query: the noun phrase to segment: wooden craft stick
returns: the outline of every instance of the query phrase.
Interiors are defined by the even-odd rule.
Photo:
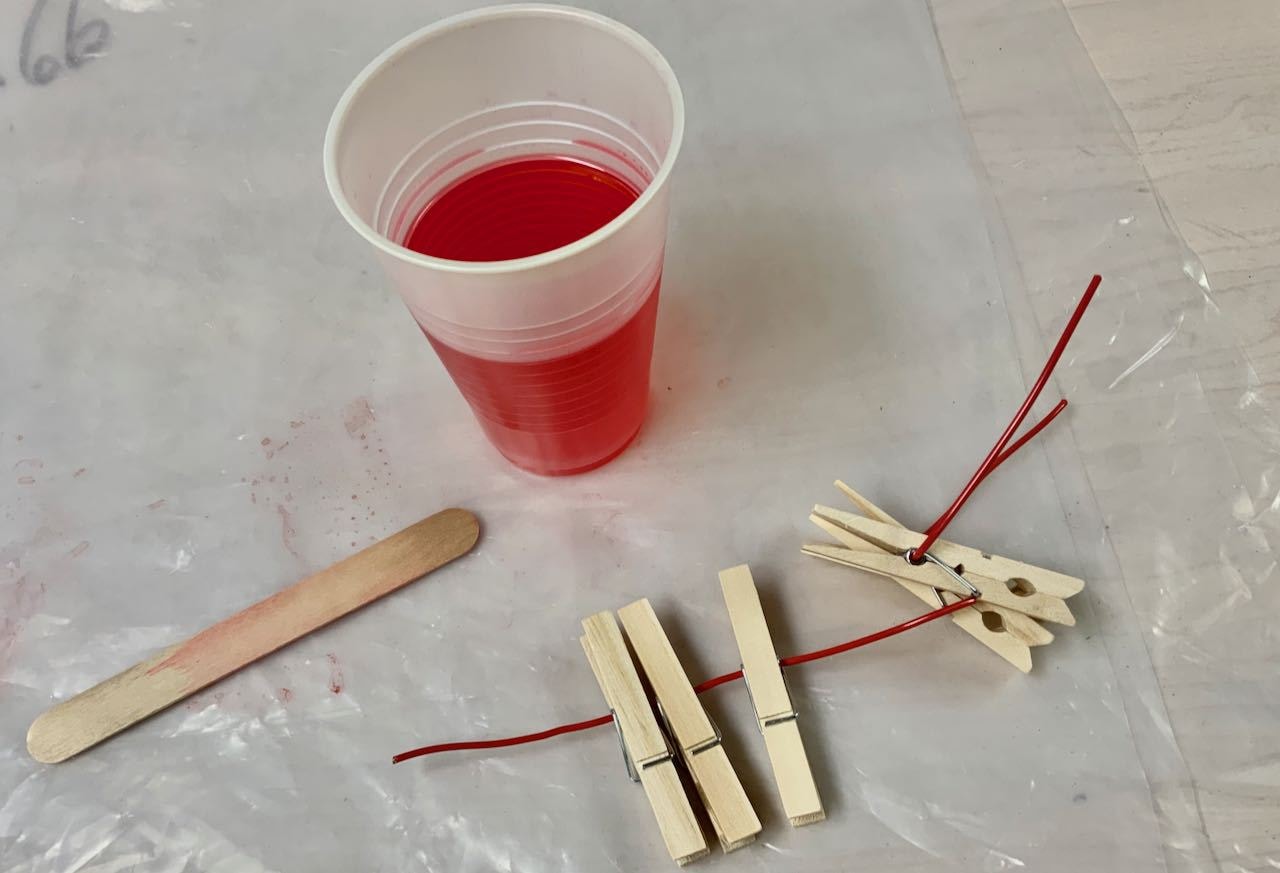
[[[978,576],[1009,584],[1026,583],[1030,592],[1063,599],[1076,595],[1084,588],[1084,580],[943,540],[939,540],[930,549],[931,553],[952,566],[963,565],[967,575]],[[887,550],[899,552],[919,544],[923,539],[922,535],[878,520],[819,505],[814,507],[814,513],[842,526],[866,540]]]
[[[580,640],[589,663],[620,730],[625,751],[639,778],[652,809],[670,856],[682,866],[709,853],[707,844],[682,785],[669,748],[651,708],[613,615],[602,611],[582,621],[585,634]]]
[[[656,616],[648,600],[642,599],[619,610],[618,614],[637,658],[655,694],[658,704],[702,799],[723,849],[726,853],[751,843],[763,828],[722,745],[720,734],[705,711]]]
[[[325,569],[54,707],[37,718],[27,734],[28,751],[37,760],[48,764],[63,761],[227,676],[242,667],[460,557],[472,548],[480,535],[476,516],[463,509],[447,509],[411,526]]]
[[[892,578],[903,578],[944,590],[963,597],[971,593],[963,584],[933,564],[914,565],[899,556],[880,550],[862,550],[859,535],[851,531],[842,523],[835,523],[815,510],[810,520],[851,549],[855,566],[874,573]],[[1019,596],[1003,583],[971,572],[965,564],[965,575],[982,591],[982,602],[997,605],[1044,620],[1066,625],[1075,625],[1074,617],[1063,600],[1037,591],[1025,596]],[[868,522],[872,520],[846,514],[846,517]],[[821,507],[824,512],[836,511]]]
[[[720,572],[719,576],[734,635],[742,658],[742,668],[770,760],[784,809],[793,826],[800,826],[824,820],[825,814],[798,728],[796,712],[784,679],[749,567],[741,565]]]

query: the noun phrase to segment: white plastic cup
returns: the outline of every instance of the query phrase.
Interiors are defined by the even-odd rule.
[[[340,99],[327,130],[324,153],[326,182],[340,214],[372,245],[391,282],[433,344],[494,445],[516,465],[543,474],[569,474],[596,467],[620,453],[636,434],[645,415],[655,307],[667,227],[669,177],[680,146],[684,122],[682,94],[670,65],[649,42],[629,28],[597,14],[559,5],[521,4],[478,9],[430,25],[390,47],[359,74]],[[626,210],[600,229],[560,248],[515,260],[483,262],[445,260],[410,251],[402,245],[413,221],[434,198],[460,180],[497,163],[551,154],[604,168],[642,193]]]

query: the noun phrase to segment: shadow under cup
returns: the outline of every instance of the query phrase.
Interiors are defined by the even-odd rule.
[[[478,10],[441,21],[400,41],[365,68],[343,95],[330,122],[325,145],[325,176],[335,204],[349,223],[373,246],[388,277],[427,336],[492,443],[514,464],[538,474],[565,475],[597,467],[620,453],[636,434],[644,418],[668,213],[668,179],[680,145],[684,106],[674,74],[656,49],[632,30],[596,14],[559,6],[519,5]],[[591,168],[639,193],[634,202],[600,228],[550,251],[507,261],[451,260],[412,251],[404,245],[420,216],[443,197],[494,168],[552,157]],[[478,233],[499,232],[512,215],[474,210],[466,220]]]

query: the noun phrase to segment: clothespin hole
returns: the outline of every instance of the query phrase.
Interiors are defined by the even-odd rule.
[[[998,613],[989,610],[981,611],[982,621],[984,625],[989,631],[996,632],[1005,632],[1006,630],[1004,622],[1002,618]]]
[[[1022,578],[1013,578],[1006,580],[1006,584],[1010,592],[1019,597],[1027,597],[1036,593],[1036,590],[1029,580]]]

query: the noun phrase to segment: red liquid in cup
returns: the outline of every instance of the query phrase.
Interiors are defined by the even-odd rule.
[[[589,346],[563,356],[531,362],[512,363],[469,355],[426,334],[493,444],[516,465],[540,474],[561,475],[583,472],[607,462],[623,450],[638,431],[646,410],[659,281],[655,281],[638,310],[618,329]],[[628,182],[600,168],[561,157],[537,157],[495,165],[464,178],[437,196],[416,219],[403,244],[409,249],[432,256],[465,261],[499,261],[529,256],[564,246],[595,231],[624,211],[640,194]]]

